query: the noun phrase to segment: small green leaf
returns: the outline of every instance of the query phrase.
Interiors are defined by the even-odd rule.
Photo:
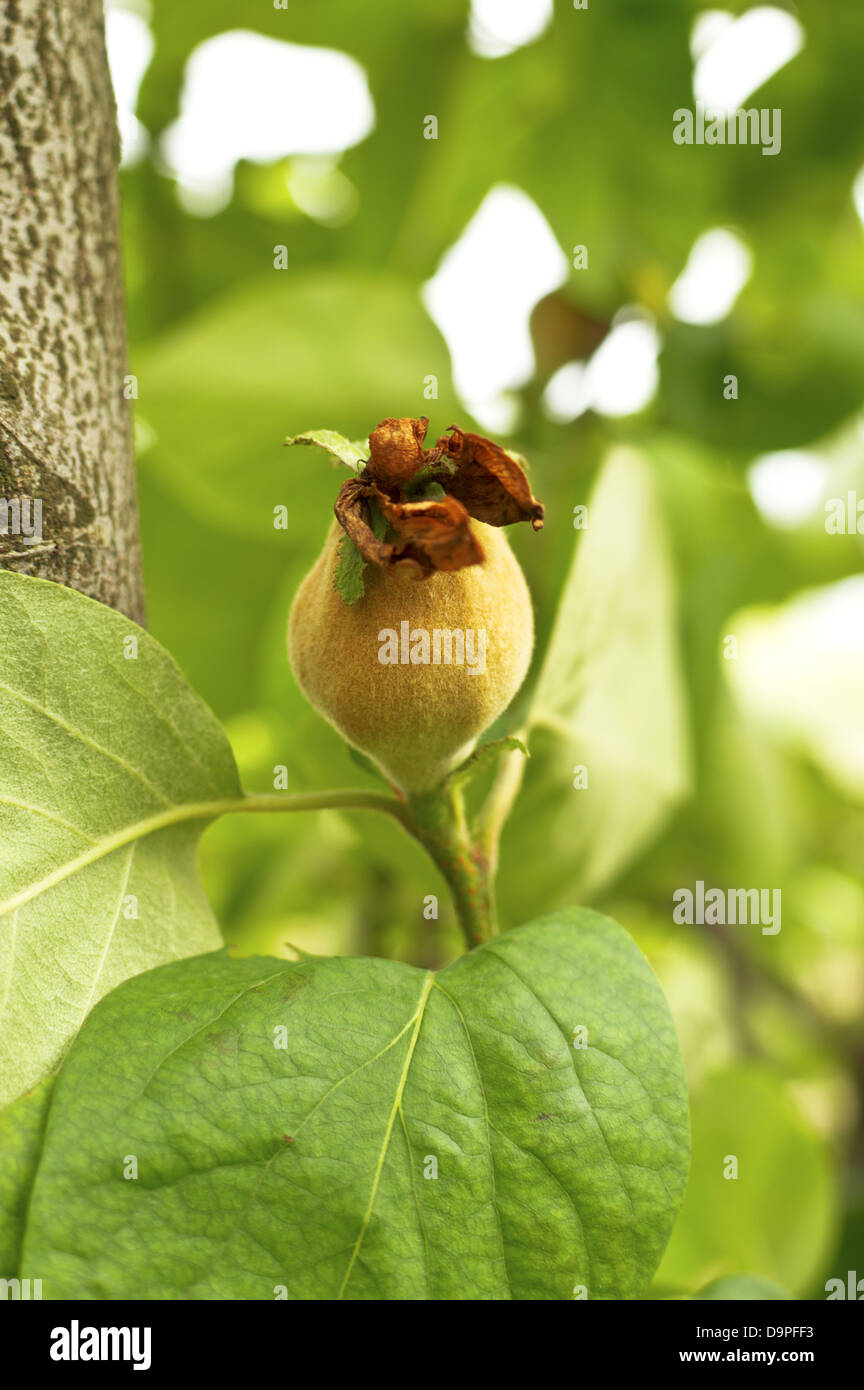
[[[370,496],[367,503],[370,519],[370,524],[375,538],[380,541],[384,540],[387,530],[388,523],[374,497]]]
[[[363,577],[366,563],[354,543],[349,536],[343,535],[339,545],[338,563],[333,578],[333,586],[340,594],[346,604],[353,605],[364,595],[364,582]]]
[[[233,754],[222,729],[161,646],[123,615],[68,588],[6,571],[0,574],[0,950],[0,1105],[24,1093],[58,1064],[88,1012],[101,996],[131,975],[219,944],[220,934],[199,880],[196,845],[208,818],[184,819],[183,809],[241,795]]]
[[[445,490],[439,480],[441,478],[452,477],[457,471],[456,465],[453,461],[444,459],[434,464],[426,465],[417,471],[405,486],[405,496],[411,500],[440,500],[445,494]]]
[[[521,740],[513,736],[507,736],[486,743],[477,748],[471,755],[450,774],[447,780],[452,784],[462,784],[472,779],[476,775],[493,764],[501,754],[507,751],[520,751],[526,758],[530,756],[528,749]]]
[[[445,491],[440,483],[433,481],[425,485],[422,491],[422,496],[424,500],[433,500],[440,501],[446,496]]]
[[[365,772],[372,776],[385,785],[390,785],[378,765],[369,757],[358,749],[346,743],[346,751],[353,762]]]
[[[346,604],[353,605],[362,597],[365,591],[364,575],[366,563],[350,536],[344,535],[340,541],[338,562],[332,585],[341,595]],[[376,539],[383,540],[387,529],[387,522],[374,499],[370,497],[367,503],[371,528]]]
[[[687,1098],[674,1029],[658,981],[626,932],[595,912],[573,908],[506,933],[435,974],[385,959],[232,960],[223,952],[168,966],[129,981],[100,1003],[78,1038],[57,1081],[43,1152],[31,1195],[21,1269],[39,1270],[45,1298],[272,1299],[282,1287],[290,1300],[534,1300],[623,1299],[638,1296],[659,1260],[682,1196],[687,1170]],[[129,1154],[137,1159],[137,1182],[123,1179]]]
[[[368,440],[352,442],[336,432],[329,430],[315,430],[288,437],[283,441],[286,447],[297,445],[311,445],[319,447],[329,454],[333,460],[349,468],[355,473],[361,471],[369,457]]]

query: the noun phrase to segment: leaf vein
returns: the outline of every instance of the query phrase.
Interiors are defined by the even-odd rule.
[[[397,1114],[400,1107],[408,1074],[422,1023],[426,1005],[434,980],[434,974],[430,971],[426,977],[415,1015],[411,1021],[415,1025],[410,1041],[376,1165],[369,1200],[338,1295],[339,1301],[343,1298],[372,1216],[373,1209]]]

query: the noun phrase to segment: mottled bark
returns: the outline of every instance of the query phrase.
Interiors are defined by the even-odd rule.
[[[0,9],[0,566],[64,583],[143,621],[144,609],[129,402],[124,395],[126,364],[125,309],[118,218],[116,113],[106,57],[102,0],[4,0]],[[36,522],[36,502],[41,502],[41,540]]]

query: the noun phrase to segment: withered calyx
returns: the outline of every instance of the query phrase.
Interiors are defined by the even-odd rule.
[[[515,459],[492,441],[453,426],[430,448],[423,448],[429,422],[426,418],[384,419],[369,437],[370,458],[361,472],[343,484],[335,505],[336,518],[365,560],[385,569],[403,568],[422,580],[436,571],[452,572],[484,561],[483,549],[470,526],[470,518],[498,527],[528,519],[536,531],[543,526],[544,506],[533,496],[523,469]],[[388,540],[376,535],[374,509],[395,539]]]

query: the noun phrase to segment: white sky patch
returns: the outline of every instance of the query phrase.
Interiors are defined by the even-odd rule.
[[[469,47],[479,56],[493,58],[504,56],[533,41],[543,33],[553,18],[554,9],[553,0],[472,0],[468,34]]]
[[[568,423],[582,415],[592,404],[590,391],[586,383],[587,363],[579,361],[572,361],[559,368],[550,379],[545,389],[543,397],[543,405],[548,416],[557,423]]]
[[[735,16],[724,10],[705,10],[698,13],[693,21],[690,39],[690,51],[694,64],[719,40],[722,35],[735,21]]]
[[[610,332],[587,363],[573,362],[563,365],[551,378],[544,393],[543,402],[548,416],[559,423],[569,423],[590,408],[611,417],[631,415],[645,408],[655,395],[659,381],[658,356],[661,340],[654,320],[641,310],[627,309],[620,312]]]
[[[529,327],[530,314],[539,299],[562,284],[567,274],[567,261],[546,220],[534,202],[517,187],[501,185],[491,190],[456,243],[446,252],[434,277],[422,289],[425,305],[448,343],[457,390],[470,411],[483,426],[507,433],[507,419],[512,417],[512,400],[506,392],[525,383],[534,371],[534,356]]]
[[[587,370],[587,379],[594,407],[600,413],[610,416],[625,416],[643,409],[655,395],[659,380],[657,361],[660,344],[660,338],[653,320],[648,315],[641,315],[617,322],[590,359]]]
[[[768,523],[783,529],[793,529],[808,521],[820,503],[829,474],[827,461],[813,453],[801,450],[786,450],[760,456],[750,466],[747,477],[749,490],[759,512]]]
[[[148,21],[150,16],[149,4],[121,4],[107,0],[105,17],[107,54],[117,107],[122,150],[122,166],[127,167],[139,162],[146,152],[149,144],[148,133],[137,117],[136,110],[141,82],[153,56],[154,40]]]
[[[804,594],[775,609],[757,608],[733,615],[726,628],[739,636],[739,660],[721,662],[739,701],[763,725],[793,749],[812,758],[848,795],[864,796],[864,721],[860,718],[864,702],[864,576],[855,576]]]
[[[862,167],[855,179],[853,186],[853,199],[859,219],[864,225],[864,167]]]
[[[197,46],[186,64],[180,117],[163,135],[162,153],[190,210],[214,212],[231,200],[234,167],[240,158],[269,163],[289,154],[321,155],[339,153],[363,140],[374,127],[374,109],[364,70],[351,56],[333,50],[292,44],[238,29],[223,33]]]
[[[728,315],[752,271],[753,257],[746,244],[732,232],[717,227],[701,235],[693,245],[686,266],[669,291],[668,301],[671,311],[678,320],[699,325],[717,322]]]
[[[693,89],[696,100],[715,110],[736,110],[754,92],[802,50],[806,35],[800,23],[788,12],[772,6],[756,6],[736,18],[721,11],[709,11],[697,17],[691,35],[691,49],[694,59]]]

